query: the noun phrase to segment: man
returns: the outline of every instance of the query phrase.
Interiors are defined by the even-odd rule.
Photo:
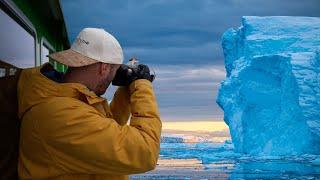
[[[159,152],[161,124],[155,96],[149,79],[150,75],[149,71],[142,72],[129,86],[118,88],[109,107],[106,100],[100,97],[105,92],[123,61],[123,55],[121,47],[114,37],[102,29],[85,28],[78,36],[70,49],[49,55],[52,59],[68,66],[69,68],[66,74],[62,75],[53,69],[51,65],[47,64],[42,67],[24,70],[20,77],[18,85],[19,117],[22,121],[18,170],[20,179],[127,179],[129,174],[146,172],[155,168]],[[126,124],[131,113],[130,125]]]

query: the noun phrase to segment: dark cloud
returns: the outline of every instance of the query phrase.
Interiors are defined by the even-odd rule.
[[[189,64],[195,60],[193,51],[183,51],[193,47],[200,57],[202,63],[221,63],[222,55],[221,51],[216,52],[213,48],[211,52],[201,47],[207,44],[220,44],[220,40],[221,36],[226,29],[232,27],[236,27],[240,25],[242,16],[255,15],[267,16],[274,15],[320,16],[320,0],[284,0],[280,1],[276,0],[227,0],[223,1],[203,0],[194,1],[174,0],[161,0],[157,1],[141,0],[121,0],[117,1],[109,0],[99,0],[95,1],[83,0],[76,1],[66,0],[62,0],[63,6],[71,40],[73,40],[79,31],[86,26],[101,27],[115,35],[125,49],[135,48],[138,51],[133,53],[140,57],[139,48],[152,49],[156,50],[150,52],[162,51],[166,55],[166,48],[173,48],[177,53],[168,53],[173,57],[159,56],[159,53],[153,54],[141,54],[148,63],[154,61],[161,63],[156,60],[161,59],[172,59],[163,63],[178,64],[184,63]],[[178,57],[171,54],[184,54]],[[177,63],[173,58],[177,58]],[[126,58],[131,55],[130,52]]]

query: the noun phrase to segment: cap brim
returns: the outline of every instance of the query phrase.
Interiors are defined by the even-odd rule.
[[[68,50],[62,51],[48,55],[48,56],[54,60],[59,62],[70,67],[78,67],[90,65],[96,63],[100,61],[98,61],[83,55],[73,50],[69,49]]]

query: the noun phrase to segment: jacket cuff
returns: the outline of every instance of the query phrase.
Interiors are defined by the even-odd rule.
[[[134,92],[140,88],[147,87],[152,88],[152,84],[149,80],[143,79],[139,79],[134,81],[129,85],[129,91],[130,95]]]

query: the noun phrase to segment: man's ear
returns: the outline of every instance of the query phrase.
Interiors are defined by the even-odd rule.
[[[108,74],[110,70],[110,66],[109,68],[110,65],[105,63],[101,63],[100,66],[100,71],[99,71],[101,75]]]

